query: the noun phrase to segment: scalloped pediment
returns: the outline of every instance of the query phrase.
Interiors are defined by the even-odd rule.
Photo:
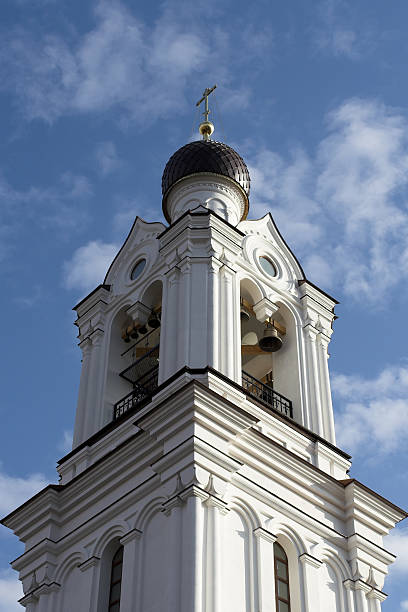
[[[114,294],[122,294],[129,284],[131,267],[141,258],[146,259],[146,272],[152,267],[158,258],[159,251],[159,242],[156,238],[167,228],[162,222],[147,222],[137,216],[127,237],[111,265],[105,277],[104,283],[111,285]]]
[[[247,236],[243,243],[244,251],[252,251],[251,243],[258,248],[264,244],[272,247],[277,254],[287,272],[288,280],[299,281],[306,278],[303,270],[299,262],[285,241],[275,223],[271,214],[267,213],[264,217],[256,220],[246,220],[239,223],[237,228]]]

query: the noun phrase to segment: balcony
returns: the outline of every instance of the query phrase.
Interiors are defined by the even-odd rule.
[[[276,391],[271,387],[263,383],[254,377],[242,370],[242,387],[247,393],[255,398],[260,400],[273,409],[288,417],[293,419],[293,409],[291,400],[288,399]]]
[[[159,346],[157,345],[123,371],[119,375],[133,384],[133,390],[114,405],[113,416],[114,421],[124,414],[139,407],[150,399],[158,388]],[[261,401],[271,408],[290,418],[293,418],[293,413],[292,402],[269,386],[244,371],[242,373],[242,387],[247,394]]]
[[[159,350],[159,345],[157,345],[120,373],[121,377],[133,384],[133,390],[118,402],[114,405],[113,420],[117,419],[125,413],[139,406],[153,395],[158,386]]]

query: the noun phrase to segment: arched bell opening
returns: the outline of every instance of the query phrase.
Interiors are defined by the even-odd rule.
[[[126,356],[126,352],[131,344],[131,332],[133,325],[132,317],[128,314],[126,306],[116,314],[111,324],[105,392],[105,399],[106,411],[108,415],[108,420],[112,419],[112,412],[117,402],[126,395],[132,391],[132,384],[120,375],[128,363]]]
[[[153,395],[158,385],[159,352],[161,325],[162,281],[155,281],[146,289],[141,298],[117,316],[112,327],[112,336],[110,350],[110,365],[109,369],[112,384],[110,395],[113,400],[113,418],[117,419],[125,413],[139,406]]]
[[[241,352],[242,364],[242,380],[244,388],[252,394],[287,416],[292,417],[293,413],[290,395],[284,395],[275,376],[276,371],[281,372],[282,368],[279,365],[281,355],[285,353],[286,343],[286,320],[283,312],[279,306],[262,297],[261,292],[254,282],[248,279],[242,279],[240,287]]]

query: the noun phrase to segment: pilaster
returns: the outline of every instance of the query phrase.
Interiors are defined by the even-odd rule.
[[[367,596],[373,588],[363,581],[358,579],[354,581],[354,587],[355,602],[356,612],[369,612]]]
[[[306,553],[304,553],[298,558],[302,566],[303,576],[303,585],[305,605],[305,612],[320,612],[319,583],[318,569],[322,566],[322,561]]]
[[[307,369],[305,378],[308,389],[308,403],[311,414],[311,423],[313,431],[323,437],[323,420],[322,409],[319,385],[319,368],[317,350],[317,339],[318,331],[309,323],[303,327],[303,331],[306,348],[306,365]]]
[[[228,511],[226,504],[217,498],[210,496],[205,502],[207,509],[207,539],[206,578],[205,599],[206,603],[205,612],[221,612],[221,597],[220,595],[222,586],[220,582],[221,541],[220,536],[220,516]]]
[[[84,431],[84,439],[86,439],[102,427],[103,423],[102,402],[102,393],[103,385],[102,381],[104,372],[101,356],[101,348],[104,336],[104,331],[98,327],[91,333],[90,338],[92,345],[92,349],[90,357],[89,378],[87,389],[87,408]]]
[[[257,578],[259,605],[259,612],[276,612],[275,586],[274,567],[274,550],[273,545],[276,540],[276,536],[261,527],[257,527],[253,532],[255,536],[256,540],[257,568]]]
[[[138,569],[138,563],[140,540],[142,533],[139,529],[133,529],[122,537],[119,542],[124,546],[121,594],[121,612],[134,612],[136,597],[137,576],[139,576]]]
[[[80,380],[79,391],[76,414],[73,442],[73,446],[74,448],[80,444],[84,439],[84,431],[87,406],[87,391],[90,378],[90,361],[92,346],[92,340],[87,336],[79,345],[82,351],[82,364]]]
[[[79,566],[80,571],[86,574],[88,587],[88,592],[87,594],[88,598],[86,610],[90,612],[97,612],[98,588],[99,579],[100,571],[100,557],[92,556],[84,562]]]

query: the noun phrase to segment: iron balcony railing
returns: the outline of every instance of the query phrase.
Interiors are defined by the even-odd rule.
[[[115,420],[128,411],[137,408],[143,402],[153,395],[158,386],[159,350],[159,346],[157,345],[123,371],[119,375],[133,384],[133,390],[115,404],[113,412],[113,420]]]
[[[261,400],[267,404],[272,408],[288,417],[293,418],[293,409],[291,400],[288,399],[276,391],[271,387],[263,383],[254,377],[244,371],[242,373],[242,386],[248,393],[256,398]]]
[[[131,410],[135,409],[147,400],[152,397],[158,386],[158,370],[159,346],[156,346],[130,366],[120,373],[121,376],[133,384],[133,390],[114,405],[113,414],[113,420],[117,419],[124,414]],[[242,386],[245,391],[252,396],[262,401],[275,410],[293,419],[293,413],[292,402],[269,386],[244,371],[242,373]]]

